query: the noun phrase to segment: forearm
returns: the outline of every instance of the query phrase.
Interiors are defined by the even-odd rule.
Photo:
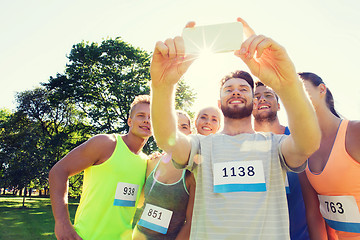
[[[302,162],[306,160],[313,152],[317,150],[320,144],[321,134],[316,115],[314,109],[305,93],[302,83],[298,80],[295,80],[292,84],[287,86],[279,95],[282,101],[287,113],[288,117],[288,122],[291,133],[292,143],[292,148],[295,154],[303,156],[303,160]],[[301,165],[303,163],[297,163],[297,165]]]
[[[158,86],[156,87],[152,86],[151,91],[151,97],[152,95],[151,104],[151,116],[154,136],[159,147],[165,151],[171,153],[176,140],[176,134],[177,128],[175,110],[175,95],[176,85],[166,85],[164,86]]]
[[[319,203],[316,191],[313,188],[308,180],[305,172],[298,174],[301,187],[304,202],[305,206],[306,216],[309,234],[311,240],[328,240],[328,234],[327,234],[325,222],[320,212],[319,207]]]
[[[49,174],[50,192],[50,197],[54,218],[56,223],[67,224],[71,224],[68,209],[68,176],[55,165],[51,170]]]
[[[309,216],[307,213],[307,219],[309,235],[311,240],[328,240],[327,231],[326,232],[325,222],[322,218],[320,219],[316,219],[317,216]]]
[[[190,238],[191,222],[185,222],[185,223],[178,234],[176,238],[176,240],[181,240],[188,239]]]

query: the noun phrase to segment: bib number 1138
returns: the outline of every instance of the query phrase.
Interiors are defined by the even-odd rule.
[[[239,192],[245,191],[248,192],[253,192],[266,191],[266,186],[264,172],[263,168],[263,164],[261,160],[257,160],[253,161],[236,161],[215,163],[213,166],[214,172],[213,171],[214,179],[214,193]]]
[[[229,169],[225,167],[221,170],[223,170],[223,177],[234,177],[238,176],[242,177],[246,176],[246,175],[251,177],[255,175],[254,167],[252,166],[248,166],[246,170],[244,167],[238,167],[237,169],[234,167],[232,167]]]

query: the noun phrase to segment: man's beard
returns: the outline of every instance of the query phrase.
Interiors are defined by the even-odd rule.
[[[252,102],[249,106],[245,106],[240,108],[237,107],[233,109],[222,104],[221,105],[221,109],[223,113],[224,117],[230,118],[233,119],[240,119],[248,117],[252,114],[253,106]]]
[[[254,115],[254,118],[256,122],[270,122],[270,123],[275,121],[277,118],[277,112],[267,112],[269,113],[261,114]]]

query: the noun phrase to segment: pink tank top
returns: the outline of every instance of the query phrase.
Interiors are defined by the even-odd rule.
[[[307,176],[311,184],[319,195],[320,207],[321,212],[329,226],[335,229],[340,239],[360,239],[360,164],[347,153],[345,146],[345,142],[346,132],[349,120],[342,120],[339,127],[330,155],[322,173],[313,173],[307,165],[306,172]],[[312,159],[312,161],[316,161],[316,159]]]

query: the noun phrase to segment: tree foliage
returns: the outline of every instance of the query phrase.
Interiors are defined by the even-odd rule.
[[[20,189],[27,186],[36,187],[48,187],[48,173],[52,166],[76,146],[88,139],[91,135],[105,133],[126,133],[128,129],[127,120],[129,116],[130,105],[136,96],[142,94],[150,94],[149,84],[150,78],[149,70],[151,54],[117,38],[104,40],[100,44],[83,42],[74,45],[70,52],[64,73],[52,77],[40,87],[35,89],[21,92],[16,95],[17,109],[14,114],[5,110],[0,110],[0,160],[1,166],[0,173],[1,185]],[[195,97],[191,89],[181,80],[178,86],[176,100],[176,108],[189,111]],[[82,182],[82,174],[70,178],[70,195],[77,196]],[[144,152],[148,154],[158,149],[152,137],[144,148]]]
[[[85,113],[89,119],[91,125],[95,128],[93,133],[106,132],[118,132],[123,133],[127,131],[127,127],[126,123],[128,116],[128,111],[131,103],[136,95],[145,94],[149,94],[148,82],[150,78],[148,69],[150,64],[150,55],[144,51],[134,47],[118,38],[114,40],[109,39],[104,41],[99,45],[96,43],[88,43],[82,42],[73,46],[69,56],[69,62],[64,75],[59,75],[55,78],[50,78],[49,83],[44,84],[48,89],[55,90],[56,94],[61,98],[69,100]]]

